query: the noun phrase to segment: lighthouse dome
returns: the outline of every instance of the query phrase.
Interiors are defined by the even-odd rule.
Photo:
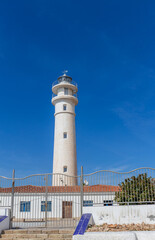
[[[72,80],[73,79],[65,74],[64,74],[58,78],[58,83],[65,82],[70,83]]]

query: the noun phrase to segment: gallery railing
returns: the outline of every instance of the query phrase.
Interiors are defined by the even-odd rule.
[[[58,95],[53,93],[52,96],[52,98],[57,97],[61,97],[72,96],[77,98],[78,97],[77,93],[76,93],[71,94],[73,95],[69,94],[64,95],[66,94],[60,95]]]
[[[70,83],[69,83],[66,81],[67,82],[64,81],[60,83],[59,80],[57,80],[53,82],[52,87],[53,87],[58,84],[61,84],[65,83],[71,84],[77,87],[78,89],[78,86],[76,82],[72,80]]]

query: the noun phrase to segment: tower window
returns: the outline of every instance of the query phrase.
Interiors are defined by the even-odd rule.
[[[67,166],[64,166],[63,168],[63,172],[67,172]]]
[[[68,88],[64,88],[64,95],[68,95]]]
[[[63,134],[63,138],[67,138],[67,132],[64,132]]]
[[[66,111],[67,109],[67,105],[64,104],[63,106],[63,110]]]

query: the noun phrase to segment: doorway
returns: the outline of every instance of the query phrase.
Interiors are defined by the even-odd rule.
[[[62,218],[72,218],[72,201],[63,201],[62,204],[63,202],[62,207],[63,207],[62,210]]]

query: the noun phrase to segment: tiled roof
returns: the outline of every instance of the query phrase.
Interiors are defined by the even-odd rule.
[[[93,185],[91,186],[84,186],[83,192],[84,191],[85,193],[94,192],[115,192],[119,191],[119,187],[118,186],[106,185]],[[14,188],[14,192],[17,193],[45,193],[46,191],[46,187],[44,186],[40,186],[27,185],[23,186],[18,186]],[[80,192],[80,186],[48,186],[47,191],[49,193],[76,193]],[[12,192],[12,188],[0,188],[0,193],[10,193]]]

